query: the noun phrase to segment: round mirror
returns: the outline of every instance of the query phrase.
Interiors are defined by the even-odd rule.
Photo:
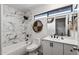
[[[33,28],[34,32],[40,32],[42,30],[43,26],[42,22],[39,20],[38,20],[33,23]]]

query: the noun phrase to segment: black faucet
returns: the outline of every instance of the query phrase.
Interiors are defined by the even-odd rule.
[[[54,34],[54,38],[57,38],[58,40],[58,35],[56,34]]]
[[[64,34],[62,32],[61,35],[62,36],[61,38],[63,41],[64,37],[63,39]]]
[[[54,38],[56,38],[56,34],[54,34]]]

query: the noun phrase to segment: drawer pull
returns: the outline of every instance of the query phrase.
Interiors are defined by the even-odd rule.
[[[79,51],[79,49],[77,47],[73,47],[73,50]]]
[[[50,43],[50,47],[53,47],[53,43]]]

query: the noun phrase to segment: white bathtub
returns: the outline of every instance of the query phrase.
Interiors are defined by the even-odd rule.
[[[26,48],[25,50],[26,44],[27,43],[23,42],[21,43],[16,44],[6,47],[2,48],[2,55],[22,55],[26,53]]]

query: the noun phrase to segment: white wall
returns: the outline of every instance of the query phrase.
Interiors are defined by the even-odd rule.
[[[40,18],[39,20],[43,23],[43,27],[42,31],[37,33],[33,31],[32,27],[33,29],[33,23],[37,20],[32,20],[29,24],[30,26],[28,31],[32,34],[32,37],[30,38],[42,38],[46,36],[47,36],[47,23],[46,18]]]
[[[0,55],[1,53],[1,31],[0,33]],[[1,23],[1,4],[0,6],[0,25]],[[1,24],[0,26],[0,32],[1,30]]]
[[[31,14],[30,13],[31,18],[33,21],[31,25],[30,26],[31,28],[34,21],[34,15],[35,15],[48,11],[62,7],[69,5],[67,4],[45,4],[43,5],[41,7],[41,5],[38,7],[33,8],[30,10]],[[40,38],[44,37],[48,35],[47,30],[47,24],[43,26],[46,27],[43,29],[45,30],[40,33],[36,33],[31,29],[30,28],[29,33],[31,30],[32,34],[33,39],[34,38],[39,37]],[[43,21],[47,21],[47,19],[43,19],[45,20],[42,19],[43,25],[44,24],[46,23]]]

